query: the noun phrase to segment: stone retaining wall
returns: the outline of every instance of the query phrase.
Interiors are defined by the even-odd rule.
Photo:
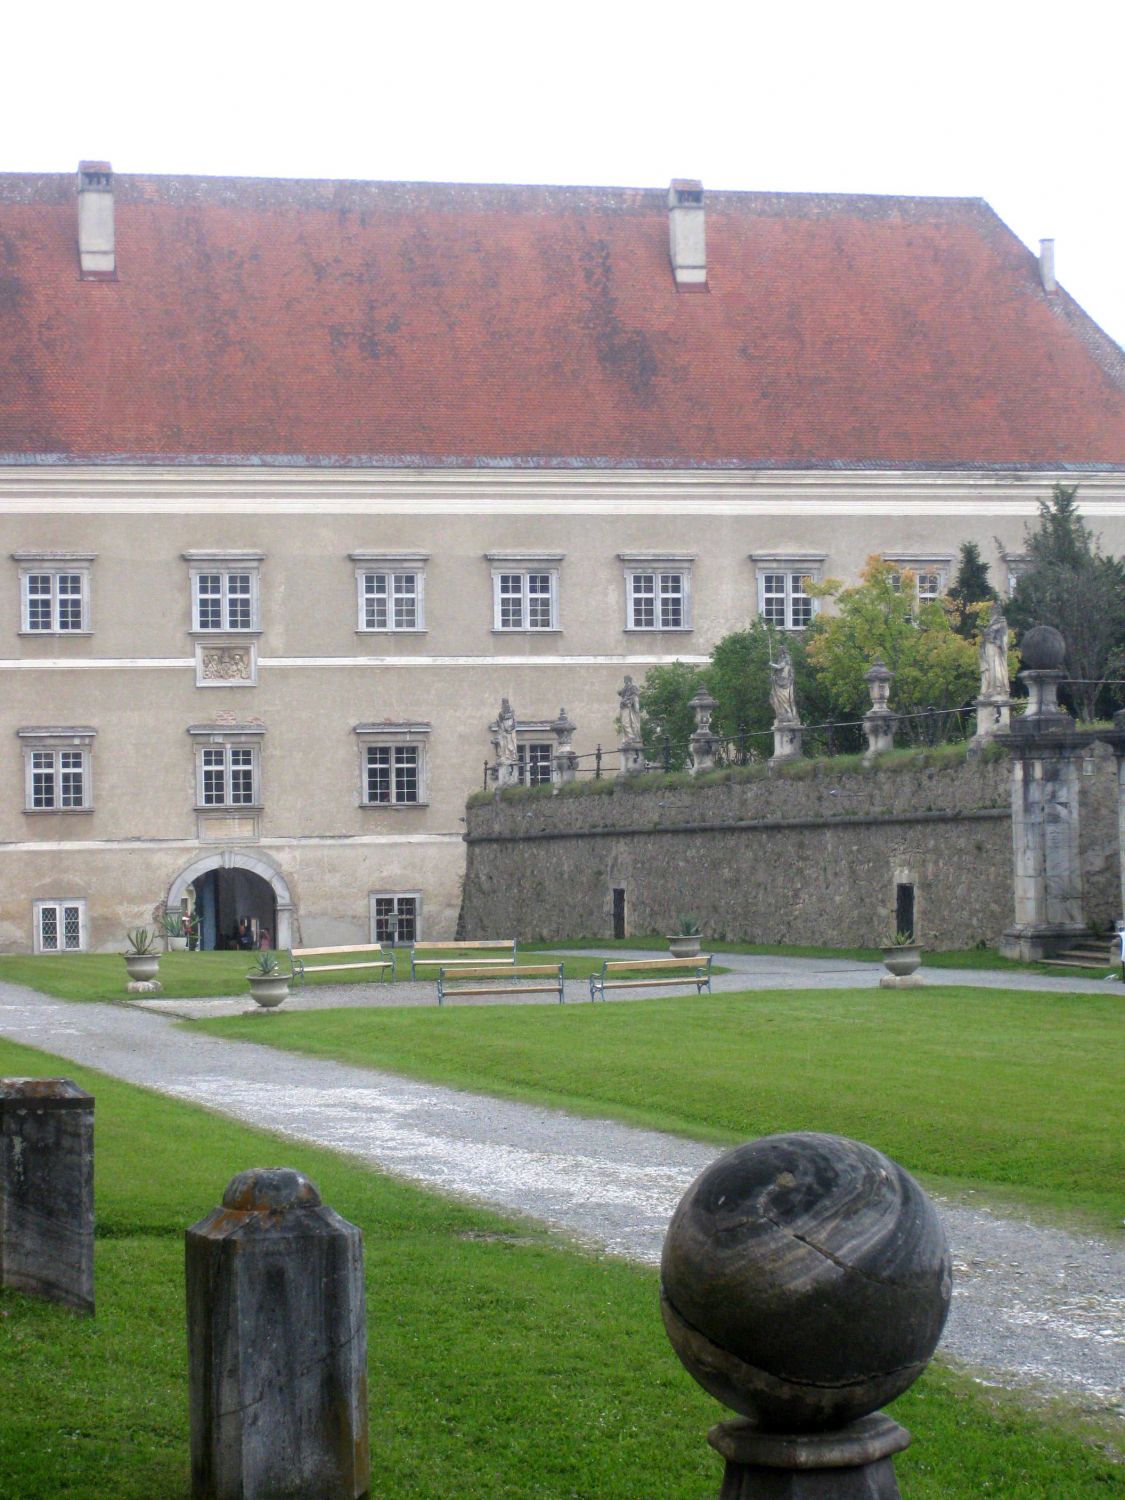
[[[612,935],[614,890],[624,890],[627,933],[675,932],[681,912],[695,914],[707,936],[772,943],[867,946],[879,943],[894,929],[897,884],[914,885],[917,931],[927,947],[948,948],[995,942],[1013,918],[1010,764],[1004,759],[833,773],[831,764],[803,767],[808,775],[706,786],[684,785],[633,787],[611,782],[601,795],[523,795],[468,809],[467,868],[461,927],[466,937],[513,933],[522,940]],[[1100,745],[1082,766],[1082,857],[1087,918],[1104,926],[1120,913],[1113,756]]]

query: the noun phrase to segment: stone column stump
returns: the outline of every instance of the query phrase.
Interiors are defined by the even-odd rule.
[[[54,1078],[0,1078],[0,1285],[89,1313],[94,1312],[94,1191],[94,1098],[68,1079]]]
[[[839,1136],[799,1133],[762,1138],[726,1153],[704,1171],[683,1197],[670,1222],[661,1262],[661,1307],[668,1336],[686,1369],[710,1394],[740,1415],[713,1428],[707,1439],[726,1461],[720,1500],[900,1500],[891,1457],[910,1443],[910,1433],[876,1409],[905,1391],[921,1374],[939,1341],[951,1298],[951,1260],[942,1225],[926,1194],[900,1166],[871,1147]]]
[[[314,1185],[295,1169],[251,1169],[231,1179],[219,1208],[186,1231],[186,1261],[192,1485],[193,1500],[361,1500],[370,1493],[365,1308],[362,1232],[322,1203]]]

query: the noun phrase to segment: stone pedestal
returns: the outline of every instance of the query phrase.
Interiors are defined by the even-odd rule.
[[[691,736],[689,743],[691,758],[690,773],[694,776],[707,772],[715,768],[715,756],[720,744],[719,738],[709,731],[698,731]]]
[[[94,1098],[68,1079],[12,1078],[0,1080],[0,1285],[90,1313],[94,1311],[93,1245],[94,1241]]]
[[[982,696],[975,699],[975,731],[969,746],[979,748],[986,744],[998,733],[1007,733],[1009,729],[1011,700],[1007,698]]]
[[[863,718],[863,730],[868,744],[863,757],[865,762],[894,748],[895,715],[888,710],[880,708],[869,711]]]
[[[773,725],[774,747],[771,764],[798,759],[802,753],[803,726],[798,722],[787,722],[775,721]]]
[[[315,1496],[319,1500],[359,1500],[369,1494],[366,1328],[362,1232],[323,1204],[313,1184],[299,1172],[282,1168],[245,1171],[229,1183],[221,1207],[186,1232],[186,1258],[192,1490],[193,1500],[272,1500],[281,1496]]]
[[[895,989],[924,987],[925,981],[921,973],[913,973],[904,975],[886,974],[880,977],[879,988]]]
[[[519,772],[518,761],[498,761],[495,767],[495,781],[498,789],[504,789],[519,785]]]
[[[881,1412],[834,1431],[788,1435],[762,1432],[747,1420],[723,1422],[709,1431],[708,1442],[727,1460],[719,1500],[899,1500],[900,1494],[891,1456],[910,1445],[910,1433]]]
[[[1079,762],[1086,745],[1086,736],[1070,736],[1057,731],[1016,734],[1027,720],[1019,720],[1005,741],[1012,752],[1012,809],[1015,921],[1002,937],[1001,953],[1027,961],[1050,956],[1085,934],[1079,840]]]
[[[572,739],[577,727],[567,716],[565,708],[560,708],[559,717],[550,725],[556,738],[556,749],[553,757],[552,770],[552,780],[555,786],[567,784],[577,779],[578,757],[573,748]]]
[[[1115,738],[1113,744],[1116,757],[1118,798],[1119,858],[1121,886],[1121,912],[1125,916],[1125,709],[1117,712],[1114,717]]]
[[[646,766],[643,742],[636,738],[628,738],[620,742],[619,749],[620,764],[618,773],[618,777],[627,777],[644,773]]]

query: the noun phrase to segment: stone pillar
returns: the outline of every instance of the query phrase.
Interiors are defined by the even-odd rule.
[[[68,1079],[52,1078],[0,1078],[0,1285],[90,1313],[94,1312],[94,1206],[93,1183],[94,1149],[94,1098]]]
[[[550,725],[557,742],[552,769],[552,779],[556,787],[576,780],[578,765],[578,758],[571,742],[577,726],[567,717],[565,708],[560,708],[558,718]]]
[[[366,1328],[362,1232],[323,1204],[314,1185],[298,1171],[283,1168],[247,1170],[231,1180],[220,1208],[186,1231],[186,1260],[192,1487],[193,1500],[271,1500],[280,1495],[315,1496],[319,1500],[356,1500],[369,1494]]]
[[[951,1259],[940,1219],[923,1190],[899,1165],[869,1146],[837,1136],[800,1133],[767,1137],[729,1151],[706,1169],[685,1194],[671,1219],[661,1262],[661,1309],[669,1338],[686,1369],[711,1395],[740,1415],[712,1428],[707,1439],[727,1462],[720,1500],[900,1500],[891,1457],[910,1443],[910,1434],[877,1408],[904,1392],[921,1375],[940,1338],[951,1298]]]
[[[1012,810],[1015,922],[1003,935],[999,949],[1006,956],[1029,960],[1050,956],[1086,933],[1082,899],[1082,879],[1079,844],[1079,760],[1094,736],[1076,732],[1073,719],[1057,705],[1057,690],[1064,674],[1065,642],[1059,630],[1040,624],[1026,632],[1020,647],[1024,668],[1018,675],[1029,691],[1025,712],[1011,721],[1009,734],[1000,738],[1012,755]]]
[[[863,727],[868,746],[862,758],[867,761],[894,748],[895,716],[888,706],[890,686],[895,674],[888,669],[880,657],[876,659],[864,679],[868,685],[872,706],[863,719]]]
[[[711,729],[711,717],[718,702],[702,686],[690,702],[695,717],[696,727],[689,741],[692,763],[690,773],[694,776],[713,769],[715,764],[714,756],[721,742]]]
[[[1125,709],[1117,712],[1114,717],[1114,724],[1117,737],[1114,746],[1117,765],[1119,851],[1119,858],[1121,889],[1121,913],[1125,917]]]

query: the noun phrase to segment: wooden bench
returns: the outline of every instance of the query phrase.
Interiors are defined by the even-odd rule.
[[[516,939],[508,940],[488,940],[429,942],[414,943],[411,950],[411,980],[415,979],[419,968],[454,968],[464,966],[509,964],[514,965],[517,959]]]
[[[440,1007],[446,996],[494,994],[556,993],[560,1004],[564,998],[563,964],[505,964],[489,964],[440,966],[437,980],[437,998]]]
[[[698,994],[705,988],[712,993],[711,974],[713,955],[708,954],[687,958],[616,960],[604,960],[600,973],[589,975],[591,1002],[600,997],[604,1002],[606,989],[632,988],[695,984]]]
[[[384,958],[381,944],[369,944],[294,948],[290,950],[291,969],[303,986],[307,972],[320,972],[365,969],[376,969],[384,982],[393,982],[395,975],[395,962],[393,957]],[[360,955],[343,961],[307,963],[306,959],[327,957],[334,958],[345,955]]]

